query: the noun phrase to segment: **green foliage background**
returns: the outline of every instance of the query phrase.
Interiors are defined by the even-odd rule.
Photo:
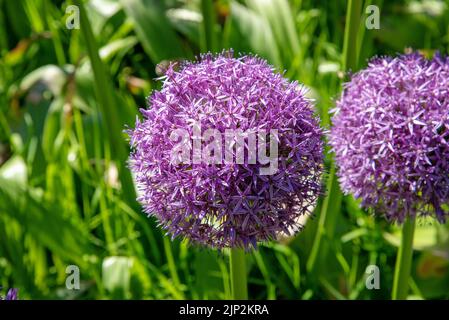
[[[156,80],[165,62],[181,59],[192,59],[201,52],[232,48],[237,52],[252,52],[265,58],[289,78],[298,80],[309,87],[324,127],[329,127],[329,111],[340,91],[343,75],[342,58],[346,1],[304,0],[218,0],[213,2],[196,0],[92,0],[88,1],[0,0],[0,287],[18,287],[21,299],[106,299],[110,298],[163,299],[229,298],[228,251],[216,252],[164,237],[155,220],[144,215],[135,200],[135,190],[125,162],[129,151],[124,128],[133,126],[140,107],[145,107],[145,97],[162,85]],[[318,203],[315,216],[308,219],[305,230],[297,236],[262,245],[247,257],[250,297],[256,299],[390,299],[396,250],[400,240],[397,228],[361,209],[349,195],[342,198],[337,191],[332,198]],[[397,1],[365,0],[362,8],[374,3],[381,9],[381,30],[367,30],[363,16],[357,46],[359,68],[365,66],[368,58],[377,55],[394,54],[413,47],[430,56],[437,50],[447,54],[449,47],[449,0]],[[439,225],[431,220],[419,220],[416,234],[410,297],[420,299],[449,299],[449,224]],[[380,290],[367,290],[365,286],[365,268],[372,263],[380,266]],[[80,266],[81,290],[66,290],[67,265]],[[73,30],[66,29],[66,7],[75,4],[80,8],[81,27]]]

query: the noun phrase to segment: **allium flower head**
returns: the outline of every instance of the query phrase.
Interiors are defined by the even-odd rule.
[[[338,173],[343,190],[361,199],[363,206],[374,208],[391,220],[402,222],[406,215],[433,215],[442,222],[448,214],[449,183],[449,59],[437,55],[429,61],[419,54],[415,53],[392,58],[377,58],[370,62],[367,68],[355,74],[345,86],[341,97],[337,102],[330,139],[339,169]]]
[[[218,55],[204,55],[196,62],[183,64],[177,72],[172,64],[167,70],[161,90],[155,92],[148,98],[148,110],[141,110],[144,119],[136,122],[135,129],[129,131],[132,150],[130,165],[139,190],[139,200],[148,214],[155,216],[172,237],[180,236],[193,242],[217,248],[230,247],[255,247],[257,242],[276,238],[280,232],[298,231],[301,227],[296,220],[301,216],[307,214],[321,192],[322,158],[322,133],[313,114],[313,104],[305,96],[304,88],[285,79],[263,60],[252,56],[233,57],[228,52]],[[276,173],[269,175],[260,175],[261,163],[251,163],[246,156],[243,163],[175,163],[171,155],[177,142],[169,138],[176,129],[183,129],[193,137],[195,124],[200,127],[202,135],[208,129],[214,129],[223,134],[230,129],[237,129],[247,133],[251,132],[277,130],[278,154]],[[235,147],[232,156],[237,156]]]

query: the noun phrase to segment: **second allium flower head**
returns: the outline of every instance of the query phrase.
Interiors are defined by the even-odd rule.
[[[168,67],[162,89],[153,93],[148,101],[148,110],[142,110],[144,121],[137,121],[135,129],[129,132],[133,149],[130,162],[139,190],[139,200],[147,213],[156,216],[160,223],[173,237],[181,236],[194,242],[217,248],[255,246],[257,242],[276,238],[279,233],[299,230],[298,217],[309,213],[322,189],[321,183],[323,155],[322,132],[314,115],[311,101],[305,97],[305,90],[295,82],[291,83],[277,73],[262,59],[252,56],[232,57],[228,52],[217,56],[205,55],[197,62],[184,64],[178,72]],[[278,147],[277,170],[273,175],[260,175],[261,163],[250,163],[247,158],[241,163],[173,163],[172,152],[176,142],[169,138],[174,130],[181,129],[194,136],[194,123],[198,123],[202,131],[212,128],[222,133],[229,129],[236,129],[247,132],[276,130]]]
[[[388,219],[401,222],[407,216],[434,214],[438,220],[444,221],[448,214],[449,186],[449,59],[436,55],[431,61],[418,54],[410,54],[392,58],[377,58],[370,62],[368,67],[353,76],[350,82],[346,82],[342,96],[337,102],[330,139],[339,169],[340,184],[343,190],[362,200],[362,205],[375,208],[377,212],[385,214]]]

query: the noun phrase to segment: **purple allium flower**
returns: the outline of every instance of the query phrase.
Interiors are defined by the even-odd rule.
[[[313,113],[313,104],[305,96],[304,88],[285,79],[262,59],[251,56],[233,57],[228,52],[217,56],[205,55],[197,62],[183,64],[177,72],[172,65],[167,69],[162,89],[153,93],[148,100],[148,110],[141,110],[144,117],[143,121],[137,120],[135,129],[128,132],[133,150],[130,160],[130,165],[139,189],[139,200],[149,215],[154,215],[173,238],[180,236],[193,242],[217,248],[230,247],[255,247],[257,242],[276,238],[280,232],[298,231],[302,226],[296,221],[300,216],[310,213],[310,208],[322,191],[321,179],[323,168],[321,130]],[[202,131],[213,128],[223,133],[228,129],[240,129],[245,132],[277,130],[279,151],[278,170],[274,175],[261,175],[259,171],[263,165],[257,163],[251,165],[246,158],[242,164],[228,163],[209,164],[205,163],[181,164],[172,163],[171,153],[176,143],[169,138],[175,129],[183,129],[193,135],[193,123],[199,123]]]
[[[330,137],[330,142],[336,155],[336,162],[339,168],[338,176],[343,190],[348,193],[353,193],[355,197],[361,199],[363,207],[372,207],[391,220],[402,222],[406,215],[434,215],[441,222],[448,216],[449,188],[449,59],[437,55],[429,61],[419,54],[415,53],[394,58],[377,58],[370,62],[367,68],[355,74],[349,82],[345,84],[344,91],[336,106]]]
[[[5,300],[18,300],[18,289],[14,288],[10,288],[12,289],[9,289],[5,298]]]

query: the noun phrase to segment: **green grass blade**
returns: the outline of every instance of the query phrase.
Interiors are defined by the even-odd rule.
[[[102,114],[106,120],[106,127],[107,135],[114,144],[114,146],[111,151],[114,158],[118,160],[120,167],[120,174],[123,186],[123,191],[130,204],[135,202],[135,192],[131,176],[126,166],[126,160],[128,157],[128,150],[125,146],[123,135],[124,126],[122,114],[115,98],[115,89],[112,84],[112,80],[108,74],[100,58],[98,49],[82,0],[76,0],[75,3],[80,7],[80,20],[81,28],[86,44],[94,75],[95,81],[94,85],[99,107]]]

